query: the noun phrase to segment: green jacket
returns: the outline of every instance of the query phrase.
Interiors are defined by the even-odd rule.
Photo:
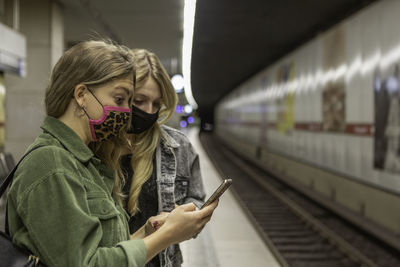
[[[44,131],[30,147],[45,145],[30,153],[21,163],[17,170],[9,193],[8,212],[9,227],[13,241],[16,245],[25,247],[50,267],[116,266],[120,267],[127,266],[133,267],[145,265],[146,255],[146,249],[143,240],[129,240],[128,216],[118,202],[112,196],[112,190],[114,183],[114,171],[103,164],[96,158],[88,147],[72,129],[53,117],[47,117],[41,127]]]

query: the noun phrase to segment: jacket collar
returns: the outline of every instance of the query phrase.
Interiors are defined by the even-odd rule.
[[[89,161],[94,155],[92,151],[72,129],[65,124],[59,120],[51,116],[47,116],[41,126],[42,129],[50,134],[54,137],[70,152],[80,161],[84,163]]]
[[[168,144],[166,145],[173,148],[177,148],[180,147],[179,141],[178,143],[169,133],[168,135],[168,133],[165,129],[161,128],[162,136],[162,140],[164,139],[166,144]]]

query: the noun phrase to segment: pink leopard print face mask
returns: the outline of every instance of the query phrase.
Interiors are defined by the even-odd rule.
[[[90,118],[85,109],[84,110],[89,119],[89,123],[92,137],[93,141],[98,142],[103,142],[112,138],[118,135],[122,127],[128,123],[130,114],[130,108],[125,108],[113,106],[104,106],[90,90],[89,90],[97,101],[98,101],[103,108],[103,114],[100,119],[95,120]]]

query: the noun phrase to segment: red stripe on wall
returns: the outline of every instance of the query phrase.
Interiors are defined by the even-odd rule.
[[[346,127],[345,132],[349,134],[367,136],[372,136],[374,131],[374,126],[371,124],[347,124]]]
[[[374,133],[374,124],[353,123],[349,123],[351,124],[346,124],[344,133],[352,135],[367,136],[372,136]],[[316,122],[302,122],[300,123],[296,123],[294,127],[297,130],[303,131],[318,132],[323,132],[323,124]],[[254,121],[227,120],[224,124],[233,124],[242,126],[247,127],[260,127],[262,126],[260,122]],[[268,129],[276,129],[278,123],[272,122],[268,122],[265,130],[268,131]],[[0,121],[0,127],[2,126]],[[337,133],[341,133],[341,132],[335,132]],[[331,133],[336,133],[334,132],[330,132]]]
[[[296,123],[295,125],[295,129],[298,130],[312,131],[314,132],[318,131],[322,131],[322,123],[317,123],[313,122],[315,123]]]

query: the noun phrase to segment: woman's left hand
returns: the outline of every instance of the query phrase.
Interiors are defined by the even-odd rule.
[[[131,234],[130,239],[142,239],[149,235],[153,233],[158,229],[164,224],[169,214],[168,212],[162,212],[158,215],[150,217],[144,225],[138,230],[135,233]]]
[[[161,227],[165,222],[169,214],[169,212],[161,212],[159,215],[153,216],[148,219],[145,225],[145,236],[149,235],[153,233]]]

